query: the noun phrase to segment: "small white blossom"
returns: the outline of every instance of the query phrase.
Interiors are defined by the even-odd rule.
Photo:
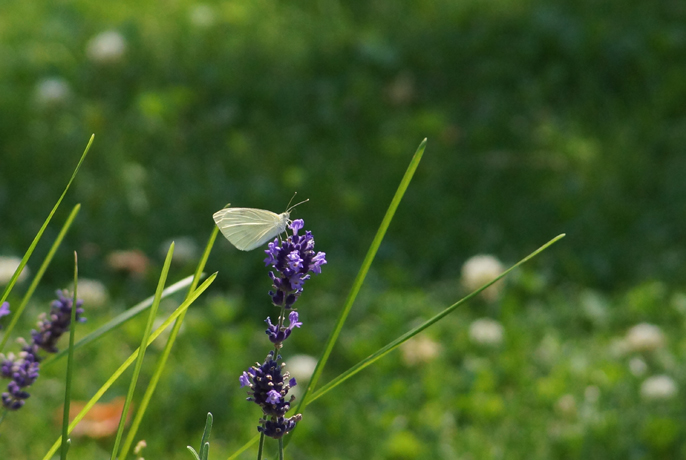
[[[576,401],[573,395],[567,394],[560,397],[556,403],[555,408],[558,413],[563,416],[572,418],[576,416],[577,412],[577,408]]]
[[[676,384],[672,378],[666,375],[659,375],[657,376],[650,377],[643,382],[640,390],[642,397],[648,400],[661,400],[670,399],[677,394],[677,388]]]
[[[11,279],[21,262],[20,258],[12,256],[0,256],[0,285],[6,285]],[[30,273],[29,269],[25,266],[18,278],[17,282],[22,282],[28,277]]]
[[[661,348],[665,345],[665,339],[664,335],[659,327],[648,323],[640,323],[629,330],[625,338],[626,345],[629,351],[637,352],[652,351]]]
[[[640,377],[640,376],[644,375],[647,370],[647,365],[644,360],[638,357],[635,357],[630,360],[629,365],[630,372],[636,377]]]
[[[160,247],[159,252],[162,257],[165,257],[173,240],[175,245],[175,247],[172,259],[173,263],[184,264],[194,262],[196,262],[198,258],[200,250],[196,242],[192,237],[183,236],[165,241]]]
[[[419,364],[429,362],[438,356],[441,350],[441,345],[424,335],[419,335],[405,342],[401,347],[402,358],[405,364],[409,366],[413,366]]]
[[[88,57],[94,62],[100,64],[110,64],[117,63],[121,61],[126,51],[127,45],[125,38],[117,31],[111,30],[100,33],[88,41],[86,53]]]
[[[292,377],[294,377],[299,384],[307,382],[313,373],[317,363],[317,359],[308,355],[301,354],[299,355],[295,355],[289,358],[286,362],[286,369]]]
[[[197,4],[192,7],[189,15],[191,24],[197,27],[202,28],[206,28],[212,26],[215,22],[215,13],[213,9],[210,5],[204,4]]]
[[[600,390],[598,386],[592,385],[588,385],[590,386],[587,386],[584,392],[584,396],[586,401],[590,403],[595,403],[599,400],[600,396]]]
[[[55,107],[64,104],[71,96],[71,90],[68,84],[64,79],[56,77],[42,79],[38,82],[35,89],[34,96],[36,103],[41,107]]]
[[[496,257],[489,255],[476,255],[466,261],[462,267],[462,283],[464,287],[471,291],[475,290],[492,280],[501,274],[505,270],[502,264]],[[502,288],[502,282],[500,281],[481,292],[486,300],[492,301],[497,299]]]
[[[504,332],[503,326],[498,322],[489,318],[482,318],[474,321],[469,328],[469,338],[475,343],[480,345],[495,346],[502,344]]]
[[[89,308],[102,306],[108,299],[108,293],[107,289],[103,283],[99,281],[90,279],[79,279],[77,287],[77,295],[79,299],[83,300],[85,305]],[[73,283],[70,288],[73,293]]]

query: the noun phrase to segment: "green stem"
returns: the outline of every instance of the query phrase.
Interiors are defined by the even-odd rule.
[[[284,449],[283,438],[279,438],[279,460],[284,460]]]
[[[264,433],[260,433],[260,437],[259,444],[257,460],[262,460],[264,441],[264,437],[265,439]]]

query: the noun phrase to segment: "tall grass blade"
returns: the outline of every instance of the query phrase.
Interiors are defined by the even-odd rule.
[[[207,418],[206,419],[206,423],[201,442],[201,452],[200,454],[201,460],[208,460],[209,452],[209,440],[212,428],[213,422],[213,418],[212,414],[208,412]]]
[[[140,404],[124,443],[120,454],[120,458],[125,459],[134,441],[138,429],[163,371],[172,348],[184,319],[186,311],[178,317],[170,334],[164,349],[159,359],[152,377]],[[209,239],[205,249],[196,269],[192,283],[187,294],[187,298],[191,295],[198,283],[207,261],[217,236],[219,230],[216,225]]]
[[[356,277],[335,325],[334,329],[325,345],[324,350],[316,366],[310,381],[304,391],[295,412],[300,414],[307,400],[308,393],[315,388],[351,309],[382,241],[404,194],[407,189],[420,162],[428,140],[424,139],[419,145],[405,173],[377,232],[366,255],[361,267]]]
[[[87,403],[82,410],[69,425],[69,433],[80,422],[87,413],[99,400],[110,387],[137,358],[140,351],[140,347],[130,355],[127,359],[112,375],[106,382]],[[193,303],[212,283],[216,279],[217,273],[215,272],[193,292],[192,296],[181,304],[150,336],[145,346],[149,346],[176,318],[190,307]],[[45,460],[50,460],[59,447],[61,440],[61,435],[42,459]]]
[[[86,335],[75,344],[75,350],[91,342],[96,340],[107,333],[110,332],[148,308],[153,304],[154,294],[114,318],[96,330]],[[191,275],[166,288],[162,294],[162,299],[170,296],[183,289],[193,283],[194,277]],[[41,368],[58,360],[67,354],[67,350],[61,350],[60,352],[45,359],[41,364]]]
[[[170,267],[175,245],[173,241],[169,248],[157,286],[154,300],[148,316],[148,320],[141,340],[140,351],[138,355],[122,412],[113,449],[112,448],[111,460],[115,460],[117,455],[127,417],[128,409],[131,403],[146,351],[147,347],[147,342],[150,335],[160,302]]]
[[[92,135],[73,173],[68,183],[57,202],[54,206],[23,257],[18,267],[6,287],[0,299],[0,305],[7,299],[19,276],[23,270],[52,218],[65,196],[78,172],[80,167],[85,159],[94,139],[94,135]],[[9,327],[0,344],[0,353],[3,350],[11,331]],[[17,322],[13,317],[13,323]],[[14,316],[19,316],[16,312]]]
[[[314,393],[308,401],[308,404],[314,401],[373,363],[392,351],[408,340],[443,318],[452,312],[460,306],[508,274],[515,269],[528,261],[564,237],[564,233],[554,238],[520,261],[491,281],[444,310],[419,326],[409,331],[388,344],[358,363],[329,382]]]
[[[60,455],[61,460],[66,460],[69,447],[68,431],[71,393],[73,370],[73,359],[74,341],[76,325],[77,297],[78,281],[78,260],[77,253],[74,251],[74,287],[71,317],[67,367],[66,383],[65,388],[65,397],[63,413],[62,438],[61,452]]]
[[[19,306],[16,310],[0,342],[0,351],[2,351],[11,333],[38,285],[52,260],[63,239],[80,209],[80,204],[77,204],[72,210],[64,225],[62,227],[51,248],[33,279]]]

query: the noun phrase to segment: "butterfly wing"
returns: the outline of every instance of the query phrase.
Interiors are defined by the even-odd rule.
[[[225,208],[215,213],[213,217],[222,234],[239,250],[248,251],[258,247],[285,231],[288,220],[288,213],[277,214],[270,211],[250,208]]]

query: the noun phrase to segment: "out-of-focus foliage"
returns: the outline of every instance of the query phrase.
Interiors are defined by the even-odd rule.
[[[686,91],[685,66],[684,2],[566,1],[420,1],[216,2],[199,4],[182,0],[164,4],[144,2],[15,2],[5,6],[0,22],[0,103],[2,247],[23,247],[91,132],[97,133],[95,148],[76,186],[75,199],[83,203],[80,231],[70,237],[91,250],[90,271],[102,270],[97,256],[127,246],[155,254],[159,242],[182,234],[204,239],[212,212],[227,204],[282,210],[294,190],[313,200],[296,217],[315,217],[319,238],[345,259],[359,259],[414,148],[424,136],[430,139],[428,153],[386,244],[381,263],[411,269],[422,280],[455,274],[456,262],[476,252],[490,251],[509,259],[565,230],[570,236],[555,257],[563,262],[564,277],[603,286],[654,276],[673,281],[684,281],[684,250],[678,242],[684,217],[686,117],[682,108]],[[244,284],[255,274],[235,269],[230,277]]]
[[[227,203],[283,211],[294,190],[311,201],[294,212],[314,233],[330,264],[302,300],[301,319],[306,325],[295,333],[286,355],[317,354],[337,314],[337,309],[414,149],[424,137],[430,138],[424,159],[397,214],[323,380],[328,380],[459,297],[462,261],[484,251],[511,262],[563,231],[569,236],[503,289],[499,300],[472,304],[429,330],[425,338],[381,361],[309,408],[288,455],[301,459],[522,458],[678,458],[685,454],[682,396],[686,382],[683,334],[686,300],[674,287],[686,282],[684,236],[686,176],[686,2],[617,0],[272,1],[172,2],[66,0],[58,2],[5,2],[0,23],[0,255],[23,253],[67,180],[91,132],[96,142],[67,199],[83,207],[64,247],[79,250],[80,274],[105,283],[110,301],[86,314],[93,329],[127,306],[151,294],[168,240],[183,238],[187,252],[173,267],[172,280],[189,274],[213,224],[211,214]],[[184,446],[199,440],[206,412],[215,414],[211,457],[225,458],[255,434],[256,415],[237,386],[239,373],[267,353],[261,321],[269,314],[268,281],[259,252],[239,253],[224,241],[216,246],[207,271],[221,270],[214,293],[190,313],[139,435],[148,442],[144,458],[189,458]],[[51,416],[63,394],[63,367],[45,369],[26,408],[3,423],[0,458],[40,458],[59,433]],[[74,399],[88,399],[135,346],[144,325],[132,323],[78,357]],[[52,291],[69,283],[71,250],[61,250],[42,285]],[[93,459],[108,458],[108,440],[74,442],[70,456]],[[17,329],[27,334],[44,306],[35,302]],[[125,393],[126,382],[118,383],[111,397]]]

